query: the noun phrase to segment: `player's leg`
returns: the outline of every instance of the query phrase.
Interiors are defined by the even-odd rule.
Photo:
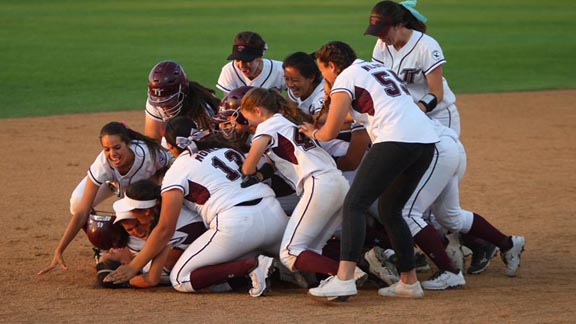
[[[77,213],[83,196],[87,181],[89,181],[87,175],[77,186],[74,190],[71,196],[70,201],[70,211],[73,215]],[[113,196],[112,191],[105,185],[99,186],[99,188],[93,203],[93,207],[97,206],[106,199]]]
[[[364,216],[370,205],[379,197],[379,216],[381,222],[384,226],[399,260],[398,265],[404,285],[411,287],[415,284],[418,291],[414,295],[422,296],[421,289],[417,281],[413,261],[413,243],[412,236],[408,227],[402,216],[402,209],[414,191],[433,158],[434,145],[426,145],[395,143],[378,143],[371,148],[359,169],[357,175],[345,201],[344,208],[343,239],[342,248],[342,260],[353,261],[358,259],[361,250],[364,237],[365,223]]]
[[[298,270],[328,274],[335,274],[338,268],[338,262],[322,255],[322,248],[341,223],[341,205],[336,202],[342,201],[348,189],[347,181],[338,173],[334,172],[316,176],[311,176],[305,181],[304,188],[301,198],[290,219],[283,237],[280,254],[282,263],[290,270]]]

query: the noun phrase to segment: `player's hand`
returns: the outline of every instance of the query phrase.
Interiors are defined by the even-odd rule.
[[[262,181],[262,180],[258,174],[259,173],[252,173],[254,174],[247,175],[243,175],[241,184],[241,188],[246,188],[251,186]]]
[[[42,275],[51,271],[59,266],[60,266],[60,268],[64,270],[68,270],[68,267],[65,263],[61,253],[57,252],[55,252],[55,254],[51,263],[48,267],[44,269],[37,273],[37,275]]]
[[[299,132],[304,134],[310,138],[313,138],[313,133],[316,129],[313,124],[305,122],[299,127]]]
[[[111,282],[115,284],[119,284],[122,283],[127,282],[136,275],[138,274],[138,270],[137,270],[133,268],[128,264],[127,265],[123,265],[119,267],[114,271],[106,276],[103,281],[106,282]]]

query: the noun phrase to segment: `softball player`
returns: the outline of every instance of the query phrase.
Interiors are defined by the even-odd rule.
[[[508,236],[502,233],[480,215],[462,209],[460,205],[459,190],[459,184],[465,172],[466,166],[466,154],[463,146],[454,131],[436,122],[435,129],[441,140],[436,145],[436,154],[434,162],[426,172],[417,189],[404,208],[403,214],[415,239],[419,236],[427,236],[420,238],[421,242],[416,241],[424,252],[435,255],[436,259],[442,254],[444,248],[438,241],[435,248],[421,243],[435,244],[431,238],[436,232],[422,218],[423,212],[431,207],[438,223],[449,231],[455,233],[467,233],[496,245],[501,251],[502,258],[506,266],[505,274],[509,276],[515,276],[520,265],[520,259],[525,243],[525,238],[520,236]],[[465,284],[462,273],[446,267],[439,267],[440,271],[421,284],[426,289],[440,290]]]
[[[214,96],[214,91],[203,86],[193,81],[189,81],[183,67],[175,61],[162,61],[155,65],[150,72],[148,78],[148,96],[146,104],[145,129],[145,135],[146,135],[160,142],[163,134],[166,122],[176,116],[185,116],[195,121],[200,128],[204,130],[209,130],[212,126],[211,119],[214,115],[217,109],[220,100]]]
[[[234,39],[233,50],[227,59],[233,61],[228,63],[222,68],[216,87],[222,91],[226,95],[231,91],[242,86],[250,86],[268,88],[275,88],[281,91],[286,89],[282,66],[282,62],[263,58],[264,54],[267,49],[267,45],[260,35],[256,33],[246,31],[236,35]]]
[[[296,52],[286,57],[283,62],[284,76],[287,89],[288,99],[297,104],[300,109],[313,116],[319,113],[324,102],[324,80],[312,56],[303,52]]]
[[[374,6],[371,12],[369,25],[364,34],[378,37],[372,56],[373,61],[380,62],[395,72],[406,84],[414,100],[423,111],[430,117],[438,120],[444,125],[453,129],[460,137],[460,117],[455,103],[456,99],[443,75],[443,66],[446,62],[441,47],[433,38],[426,34],[426,19],[413,8],[418,1],[405,1],[400,4],[392,1],[381,1]]]
[[[86,224],[91,210],[100,203],[114,194],[106,183],[116,183],[121,196],[127,186],[133,182],[144,179],[148,179],[165,170],[168,165],[168,155],[155,141],[135,131],[128,128],[122,123],[112,122],[107,124],[101,129],[100,136],[102,151],[90,167],[87,175],[74,190],[70,199],[70,210],[72,217],[54,253],[54,257],[49,267],[39,272],[39,274],[45,273],[59,266],[64,269],[68,268],[65,263],[62,254],[77,234]]]
[[[323,107],[328,107],[328,105],[324,105],[325,93],[325,88],[330,86],[325,83],[312,55],[301,52],[296,52],[286,57],[283,62],[285,78],[288,89],[288,98],[297,104],[301,111],[315,117],[316,121],[322,123],[325,119],[326,115],[323,111]],[[337,138],[332,140],[319,142],[320,146],[323,148],[335,158],[338,168],[343,171],[344,176],[351,182],[355,173],[354,171],[359,164],[370,142],[364,127],[358,123],[354,123],[353,119],[347,117],[347,122],[352,125],[341,130]]]
[[[379,294],[384,296],[423,297],[423,291],[417,279],[413,261],[413,242],[409,229],[402,217],[401,211],[429,165],[433,156],[434,146],[438,139],[426,116],[414,103],[407,89],[394,73],[379,63],[371,63],[359,60],[351,47],[343,42],[330,42],[319,49],[316,53],[318,65],[325,80],[332,84],[330,96],[330,106],[325,124],[319,130],[310,124],[301,125],[301,132],[317,140],[328,140],[336,137],[347,115],[351,111],[355,120],[364,124],[372,141],[372,145],[363,160],[345,199],[340,263],[337,276],[332,276],[317,288],[308,291],[313,297],[344,298],[358,293],[353,280],[353,270],[360,257],[365,235],[365,214],[374,200],[379,199],[379,215],[398,257],[398,268],[401,273],[401,281],[389,287],[380,289]]]
[[[244,96],[241,105],[242,114],[256,130],[252,140],[252,145],[242,169],[246,185],[262,181],[260,177],[256,178],[257,164],[265,152],[273,162],[275,167],[295,190],[300,199],[293,212],[283,237],[280,253],[280,260],[288,269],[334,275],[338,269],[338,263],[322,255],[322,248],[341,224],[342,207],[340,203],[348,190],[349,185],[338,169],[330,155],[309,138],[298,133],[298,126],[291,122],[278,112],[287,110],[288,101],[275,91],[256,87]],[[363,280],[367,275],[357,267],[354,276],[358,280]]]
[[[119,268],[107,277],[107,281],[118,283],[128,280],[150,260],[159,254],[166,245],[174,230],[177,217],[182,204],[199,213],[208,229],[186,249],[172,270],[170,278],[174,289],[183,292],[194,292],[211,285],[224,282],[229,278],[249,274],[254,285],[249,294],[255,298],[265,293],[268,287],[266,281],[269,270],[272,264],[272,258],[260,255],[257,262],[255,256],[261,253],[276,254],[279,247],[281,236],[287,222],[287,217],[274,197],[274,193],[268,186],[261,184],[246,188],[241,188],[242,179],[239,169],[243,161],[242,153],[226,146],[225,142],[214,136],[205,137],[205,132],[198,131],[193,121],[182,116],[169,121],[166,127],[166,138],[169,148],[177,158],[164,177],[162,184],[162,205],[160,221],[149,237],[143,250],[130,264]]]
[[[442,73],[443,67],[446,61],[440,46],[433,38],[426,34],[426,18],[414,9],[417,1],[406,1],[399,3],[391,1],[381,1],[374,6],[371,12],[370,23],[364,34],[376,36],[378,39],[373,51],[373,60],[384,64],[389,68],[395,71],[406,83],[413,98],[428,116],[438,120],[444,125],[454,130],[460,137],[461,129],[459,113],[455,104],[456,99]],[[469,273],[480,273],[487,267],[487,263],[482,261],[481,255],[488,253],[494,253],[494,245],[469,235],[464,235],[465,241],[474,253]]]
[[[130,185],[126,190],[125,197],[112,204],[116,215],[114,222],[121,224],[130,235],[145,241],[159,220],[161,203],[160,186],[150,180],[141,180]],[[169,274],[174,265],[185,249],[197,238],[207,230],[201,217],[196,213],[183,206],[178,217],[175,233],[170,240],[167,247],[143,269],[143,273],[130,280],[130,287],[145,288],[155,286],[162,282],[169,283]],[[127,264],[139,251],[133,251]],[[103,255],[104,262],[108,259],[114,259]]]

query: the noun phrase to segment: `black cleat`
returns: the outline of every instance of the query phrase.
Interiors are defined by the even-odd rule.
[[[467,271],[468,274],[479,274],[486,270],[490,264],[491,259],[496,256],[498,251],[498,247],[491,243],[488,243],[480,248],[472,250],[473,251],[471,263]]]

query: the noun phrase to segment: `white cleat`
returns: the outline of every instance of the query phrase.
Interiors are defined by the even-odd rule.
[[[380,296],[390,297],[413,298],[422,298],[424,294],[419,281],[413,284],[406,284],[400,281],[388,287],[382,288],[377,291]]]
[[[258,256],[258,264],[255,269],[250,272],[249,276],[252,282],[252,287],[249,291],[250,296],[254,297],[258,297],[263,296],[270,290],[270,279],[269,277],[273,268],[272,269],[273,258],[262,255]]]
[[[341,281],[337,276],[331,276],[326,279],[321,281],[319,287],[308,289],[308,294],[314,297],[320,298],[324,298],[329,301],[339,300],[340,301],[345,301],[351,296],[357,295],[358,291],[357,290],[355,279]]]
[[[501,252],[501,257],[506,266],[505,272],[507,276],[515,277],[519,267],[520,267],[521,255],[524,250],[525,242],[525,238],[521,236],[512,236],[511,238],[513,245],[510,249],[504,252]]]
[[[430,279],[422,282],[423,289],[430,290],[444,290],[450,288],[460,287],[465,285],[465,280],[462,271],[460,271],[456,274],[449,271],[445,271],[441,272],[439,271],[430,278]]]

